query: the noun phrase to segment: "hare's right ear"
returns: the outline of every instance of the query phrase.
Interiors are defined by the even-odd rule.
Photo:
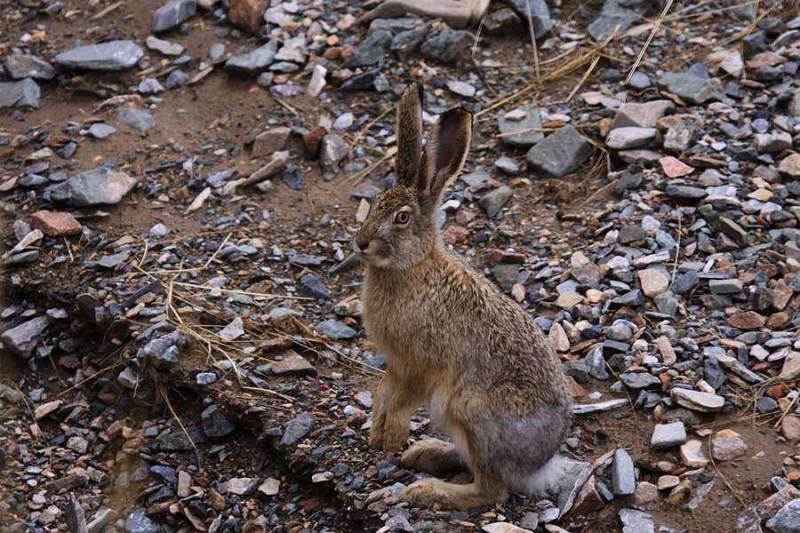
[[[422,150],[422,102],[423,88],[421,82],[417,81],[406,87],[401,96],[400,102],[398,106],[396,130],[397,142],[397,151],[395,167],[396,177],[396,183],[401,186],[413,188],[417,187],[420,174],[420,161]]]

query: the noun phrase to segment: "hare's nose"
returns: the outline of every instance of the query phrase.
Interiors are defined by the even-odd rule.
[[[365,237],[357,236],[353,240],[353,247],[356,252],[361,253],[365,251],[368,247],[371,241]]]

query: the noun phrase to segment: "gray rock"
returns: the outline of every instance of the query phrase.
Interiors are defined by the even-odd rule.
[[[633,390],[640,390],[656,388],[660,387],[661,383],[659,378],[651,374],[643,372],[631,372],[620,374],[619,378],[627,387]]]
[[[591,414],[613,410],[630,404],[627,399],[620,398],[592,404],[573,405],[572,412],[577,415]]]
[[[97,139],[103,139],[117,132],[118,130],[112,126],[104,123],[94,123],[87,130],[89,134],[93,137]]]
[[[357,332],[353,329],[341,322],[334,319],[329,319],[317,325],[316,329],[318,333],[331,340],[343,340],[353,338],[357,336]]]
[[[104,506],[95,513],[87,525],[87,533],[99,533],[104,530],[105,527],[113,522],[118,517],[117,512],[112,509]]]
[[[759,152],[764,153],[779,153],[792,147],[792,137],[789,133],[776,131],[771,133],[759,133],[755,134],[756,147]]]
[[[643,103],[626,103],[620,106],[616,114],[612,129],[624,127],[653,128],[657,126],[658,120],[662,118],[668,110],[674,108],[674,103],[668,100],[657,100]]]
[[[651,87],[652,83],[649,77],[645,74],[639,71],[636,71],[627,84],[631,87],[638,90],[642,90]]]
[[[793,117],[796,121],[800,119],[800,89],[795,89],[789,102],[787,109],[789,115]]]
[[[532,21],[535,35],[538,40],[546,36],[550,31],[554,23],[551,17],[548,6],[545,0],[504,0],[523,22],[527,31],[529,18]]]
[[[218,438],[223,437],[235,431],[236,427],[217,405],[213,404],[207,407],[201,414],[202,427],[205,434],[211,438]]]
[[[656,138],[658,130],[654,128],[636,127],[619,127],[610,131],[605,144],[610,148],[617,150],[622,150],[640,147],[648,144]]]
[[[514,147],[527,148],[532,146],[541,141],[544,137],[544,133],[536,130],[542,128],[541,111],[536,105],[531,105],[519,108],[499,116],[497,120],[498,125],[504,144]]]
[[[470,33],[466,31],[446,28],[428,39],[421,45],[420,50],[424,57],[445,63],[453,62],[466,50],[467,50],[472,42],[472,37]]]
[[[722,280],[709,280],[709,289],[712,294],[740,294],[743,290],[743,281],[736,279],[726,279]]]
[[[389,50],[393,39],[391,31],[380,29],[379,30],[371,31],[360,45],[355,49],[349,62],[350,66],[369,66],[380,62]]]
[[[126,367],[125,369],[118,374],[117,379],[118,383],[124,387],[130,390],[135,390],[138,385],[140,381],[136,370],[130,367]]]
[[[480,207],[483,209],[490,218],[494,218],[513,195],[512,189],[505,185],[502,186],[487,194],[482,197],[479,202]]]
[[[25,359],[29,357],[39,341],[39,337],[49,325],[49,319],[45,316],[40,316],[27,321],[0,334],[0,340],[6,349]]]
[[[174,89],[179,88],[186,84],[190,79],[189,75],[182,70],[178,69],[171,72],[166,79],[164,84],[167,89]]]
[[[788,503],[783,507],[771,518],[767,521],[766,526],[771,532],[778,533],[800,533],[800,497]]]
[[[158,526],[149,518],[147,517],[145,508],[140,507],[134,510],[127,518],[125,522],[125,533],[152,533],[160,530]]]
[[[376,19],[371,22],[369,28],[368,33],[380,30],[388,31],[394,35],[407,31],[426,26],[424,22],[418,18],[408,17],[404,17],[402,18],[394,18]]]
[[[589,375],[599,380],[605,380],[609,378],[609,374],[607,369],[605,360],[603,354],[603,349],[601,345],[597,345],[591,350],[584,359]]]
[[[149,360],[154,367],[161,370],[168,370],[177,365],[178,361],[179,351],[177,347],[177,334],[170,334],[150,340],[149,342],[137,352],[137,357]]]
[[[280,441],[281,445],[288,446],[294,445],[307,435],[313,426],[315,419],[313,415],[306,413],[302,413],[294,419],[287,423],[284,433]]]
[[[226,491],[235,495],[244,496],[252,493],[259,484],[259,480],[255,478],[232,478],[225,482],[223,485]]]
[[[505,174],[510,175],[515,175],[519,173],[521,169],[519,164],[514,160],[506,156],[502,156],[494,162],[495,167]]]
[[[635,12],[622,6],[620,0],[606,0],[598,18],[589,25],[587,29],[589,33],[594,40],[599,42],[603,41],[607,38],[617,29],[618,34],[624,32],[634,24],[639,19],[639,15]]]
[[[209,52],[209,57],[212,61],[216,61],[222,58],[226,50],[225,44],[221,43],[215,43],[210,47]]]
[[[144,54],[142,48],[134,42],[129,40],[116,40],[93,45],[77,47],[69,51],[58,54],[55,58],[56,63],[67,69],[76,70],[117,71],[126,70],[137,64]]]
[[[298,288],[298,294],[302,296],[309,296],[321,300],[327,300],[331,298],[330,292],[319,274],[309,273],[300,277],[300,284]]]
[[[146,110],[128,106],[124,106],[117,109],[116,114],[117,119],[141,135],[145,135],[156,123],[150,112]]]
[[[678,96],[687,102],[695,104],[701,104],[711,100],[720,100],[723,96],[721,81],[717,78],[702,78],[689,72],[679,73],[673,72],[669,72],[662,75],[657,84],[669,92]]]
[[[162,92],[166,90],[156,78],[144,78],[139,84],[137,89],[140,94],[147,95],[157,94]]]
[[[235,74],[251,76],[255,76],[267,70],[274,60],[279,44],[278,40],[272,39],[262,46],[248,53],[232,57],[227,60],[225,64],[225,70]]]
[[[332,179],[339,171],[340,164],[347,154],[348,150],[346,142],[338,135],[330,133],[324,136],[321,142],[320,149],[320,163],[326,180]]]
[[[724,405],[724,398],[715,394],[679,388],[673,388],[671,392],[673,399],[680,405],[689,409],[702,412],[706,412],[719,411]]]
[[[770,397],[766,396],[762,396],[756,403],[756,408],[759,413],[762,414],[770,413],[776,411],[779,407],[777,401]]]
[[[653,448],[665,448],[677,446],[686,442],[687,436],[683,421],[678,421],[673,423],[663,424],[657,424],[652,435],[650,445]]]
[[[428,26],[423,24],[411,29],[396,34],[392,39],[390,46],[390,50],[394,51],[402,55],[406,55],[411,53],[416,50],[418,46],[422,43],[426,36],[428,31]]]
[[[623,524],[622,533],[655,533],[655,527],[651,515],[641,511],[626,508],[624,509],[620,509],[619,516]]]
[[[56,77],[56,72],[53,66],[49,63],[35,56],[26,54],[10,54],[4,63],[5,71],[14,79],[19,80],[29,78],[43,80],[51,80]]]
[[[11,82],[0,82],[0,109],[11,107],[31,107],[38,108],[41,94],[41,90],[35,81],[31,79],[25,79],[21,81]]]
[[[592,152],[591,144],[583,138],[573,126],[568,125],[551,134],[530,149],[526,156],[528,163],[534,170],[544,172],[554,177],[562,177],[575,171],[589,158]]]
[[[156,51],[164,55],[171,56],[180,56],[186,50],[182,45],[166,40],[160,39],[152,35],[147,37],[145,44],[148,49]]]
[[[666,195],[672,198],[684,200],[698,200],[707,196],[707,191],[704,189],[696,187],[671,184],[667,186],[665,191]]]
[[[152,32],[157,33],[167,31],[177,27],[183,22],[195,15],[197,8],[197,4],[196,0],[169,0],[166,4],[153,11],[152,20]]]
[[[76,206],[115,205],[135,186],[137,180],[125,173],[112,170],[105,167],[98,167],[77,175],[58,185],[53,188],[51,194],[53,201],[66,203]]]
[[[614,494],[620,496],[633,494],[636,487],[636,477],[633,462],[629,454],[623,448],[618,448],[614,454],[612,474],[612,487]]]

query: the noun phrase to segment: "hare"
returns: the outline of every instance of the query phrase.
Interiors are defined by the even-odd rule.
[[[556,454],[567,433],[571,419],[570,395],[559,360],[546,338],[523,309],[496,289],[494,285],[444,248],[435,221],[443,190],[462,170],[471,140],[472,114],[460,107],[443,112],[422,150],[422,84],[414,83],[403,91],[397,114],[396,184],[376,198],[367,219],[354,238],[353,246],[365,265],[363,321],[371,341],[387,355],[387,369],[376,390],[369,439],[370,447],[399,452],[409,437],[410,417],[425,402],[432,422],[450,436],[452,443],[432,438],[414,443],[400,458],[405,467],[434,473],[463,468],[471,470],[473,482],[464,486],[428,477],[406,487],[400,499],[422,506],[438,505],[455,509],[467,509],[506,500],[509,489],[530,494],[540,490],[559,469]]]

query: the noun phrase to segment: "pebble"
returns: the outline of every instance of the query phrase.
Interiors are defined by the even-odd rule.
[[[677,446],[686,442],[687,436],[683,421],[679,421],[666,424],[657,424],[652,435],[650,445],[653,448],[667,448]]]
[[[633,462],[628,453],[623,448],[618,448],[614,453],[612,476],[612,484],[614,495],[629,495],[634,493],[636,485],[636,477]]]
[[[85,46],[81,46],[55,56],[55,62],[66,69],[75,70],[108,71],[117,71],[130,69],[137,64],[144,54],[142,48],[134,42],[129,40],[111,40],[103,43]]]
[[[531,148],[526,155],[527,162],[535,171],[544,173],[557,178],[563,177],[577,170],[590,156],[592,152],[592,147],[578,132],[573,126],[567,125],[551,134]]]

